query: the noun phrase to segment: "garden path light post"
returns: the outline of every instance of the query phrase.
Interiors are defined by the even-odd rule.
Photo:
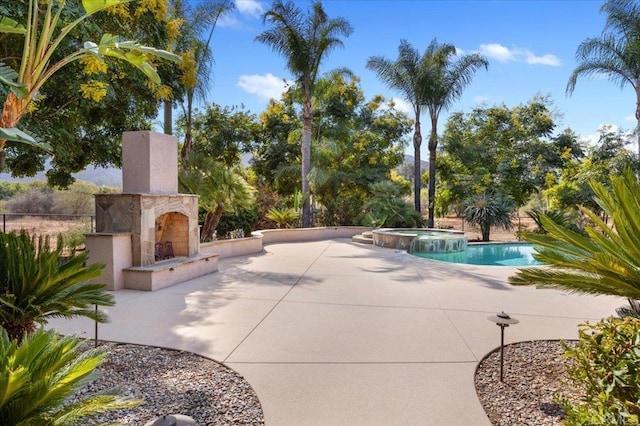
[[[487,317],[487,319],[497,324],[501,329],[500,361],[500,381],[503,382],[504,374],[504,329],[510,325],[514,325],[519,323],[519,320],[511,317],[503,311],[495,315]]]

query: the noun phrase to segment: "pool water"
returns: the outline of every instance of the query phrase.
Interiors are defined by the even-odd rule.
[[[533,259],[534,248],[532,244],[516,243],[509,243],[505,244],[476,244],[468,245],[466,251],[453,253],[412,253],[413,255],[424,258],[446,262],[479,265],[506,266],[523,266],[540,265],[541,263]]]

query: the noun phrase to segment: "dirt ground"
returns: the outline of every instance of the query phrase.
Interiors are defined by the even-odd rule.
[[[522,217],[512,220],[513,228],[510,230],[505,230],[501,228],[492,228],[490,234],[490,241],[496,241],[509,242],[518,241],[517,233],[518,229],[525,231],[533,231],[536,227],[535,223],[530,217]],[[480,241],[482,238],[479,227],[473,227],[468,224],[461,218],[451,217],[445,218],[435,218],[435,228],[460,230],[464,231],[467,236],[469,241]]]

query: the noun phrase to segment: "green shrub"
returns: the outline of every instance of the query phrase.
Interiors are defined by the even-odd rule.
[[[70,401],[72,396],[98,376],[95,368],[102,364],[105,355],[103,350],[95,349],[80,353],[81,340],[71,337],[60,337],[53,331],[46,331],[40,329],[29,335],[20,343],[10,340],[4,329],[0,329],[0,425],[57,425],[90,424],[77,422],[81,418],[110,410],[136,406],[144,402],[122,397],[114,390]]]
[[[297,211],[292,208],[278,207],[272,207],[266,215],[266,218],[275,222],[278,224],[278,228],[287,228],[291,227],[294,222],[298,219],[299,215]]]
[[[237,237],[238,233],[233,232],[237,230],[242,230],[242,236],[247,237],[251,236],[251,234],[258,219],[258,206],[254,205],[253,207],[248,209],[242,208],[236,208],[234,212],[224,212],[221,217],[216,230],[218,239],[228,239],[233,237]]]
[[[0,181],[0,200],[7,200],[27,190],[27,184],[18,182],[14,182]]]
[[[85,266],[88,256],[86,252],[76,255],[72,252],[68,260],[64,264],[60,262],[64,247],[61,237],[55,249],[50,246],[48,238],[35,239],[24,233],[0,233],[0,308],[0,327],[4,328],[11,339],[21,340],[25,334],[33,332],[38,324],[45,324],[49,318],[64,318],[85,317],[101,322],[107,322],[106,314],[94,309],[94,305],[111,306],[115,303],[113,295],[107,292],[104,284],[88,283],[88,281],[101,276],[104,265],[96,264]]]
[[[559,397],[558,400],[566,411],[565,424],[570,426],[579,425],[640,425],[640,320],[632,318],[609,318],[594,325],[582,324],[579,330],[579,344],[575,347],[565,346],[565,356],[573,361],[568,371],[570,381],[568,385],[583,395],[581,403],[574,404],[564,397]]]
[[[369,188],[372,194],[365,204],[364,207],[367,214],[363,222],[364,226],[387,227],[418,227],[422,226],[422,216],[412,208],[414,207],[405,201],[406,190],[403,186],[391,181],[381,181],[371,184]]]

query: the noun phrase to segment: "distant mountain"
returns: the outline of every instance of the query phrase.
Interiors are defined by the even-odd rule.
[[[413,166],[414,162],[414,156],[405,154],[404,161],[404,163]],[[427,171],[429,167],[429,162],[427,161],[421,160],[420,165],[421,163],[421,170],[423,171]]]
[[[89,182],[93,183],[99,186],[122,187],[122,170],[115,168],[98,168],[90,166],[83,171],[73,175],[77,180]],[[0,173],[0,181],[19,182],[46,181],[46,177],[44,172],[41,172],[32,177],[26,178],[14,178],[8,173]]]

